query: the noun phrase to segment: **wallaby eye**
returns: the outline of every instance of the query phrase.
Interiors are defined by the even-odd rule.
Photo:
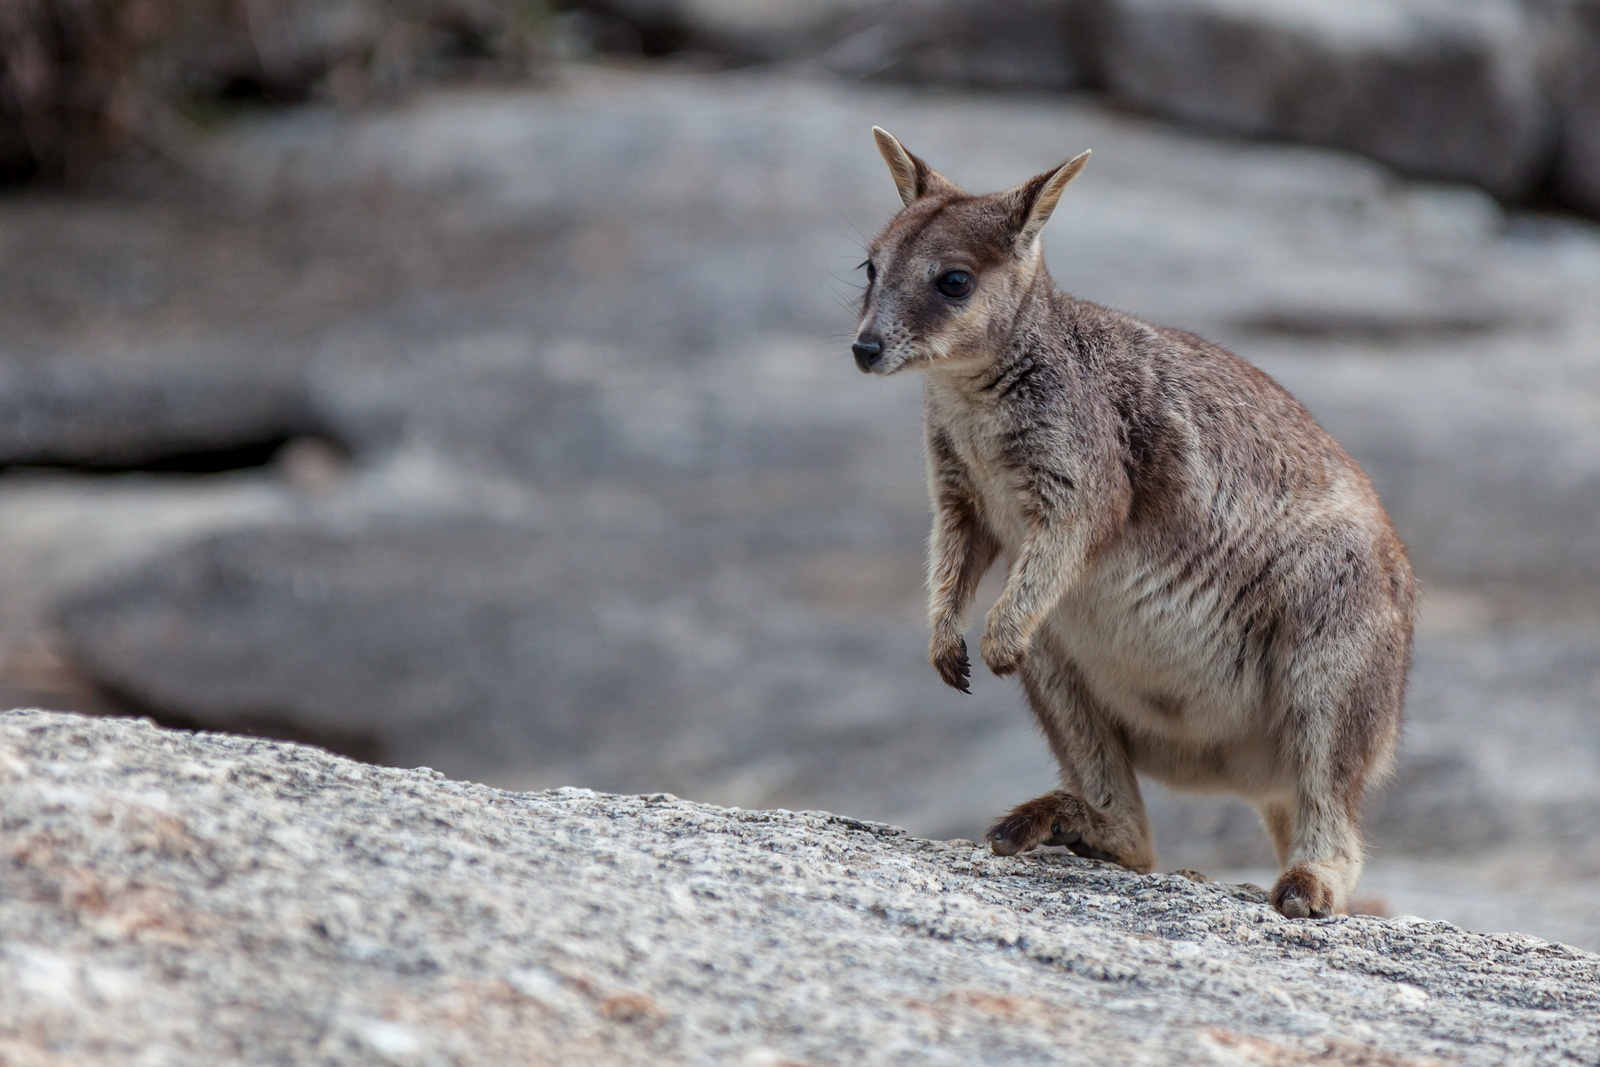
[[[869,284],[875,281],[877,273],[875,265],[868,259],[860,265],[865,268],[867,279]]]
[[[949,297],[956,298],[962,298],[968,295],[973,287],[973,278],[967,271],[953,270],[941,275],[936,282],[936,286],[940,292]]]

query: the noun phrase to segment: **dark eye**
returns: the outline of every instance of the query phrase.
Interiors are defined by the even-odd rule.
[[[967,296],[973,288],[973,278],[967,271],[953,270],[941,275],[936,282],[936,286],[940,292],[949,297],[960,298]]]
[[[877,273],[875,265],[869,260],[861,264],[865,269],[869,284],[875,281]]]

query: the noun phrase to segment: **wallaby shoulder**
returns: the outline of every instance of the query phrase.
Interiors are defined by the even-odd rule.
[[[1301,404],[1265,372],[1221,346],[1192,333],[1151,324],[1125,313],[1052,291],[1023,311],[1008,345],[978,374],[929,374],[926,407],[930,453],[948,453],[980,469],[1000,467],[1023,474],[1020,491],[1067,479],[1076,492],[1096,494],[1098,505],[1134,519],[1164,509],[1181,488],[1209,496],[1225,485],[1235,494],[1277,496],[1326,490],[1334,481],[1349,481],[1365,495],[1371,491],[1358,467]]]
[[[1002,352],[975,372],[932,373],[926,380],[925,420],[930,469],[952,469],[969,480],[1003,542],[1016,541],[1026,520],[1071,520],[1093,526],[1096,542],[1114,535],[1133,490],[1122,458],[1121,421],[1093,349],[1085,349],[1073,330],[1070,302],[1052,293],[1019,320]]]

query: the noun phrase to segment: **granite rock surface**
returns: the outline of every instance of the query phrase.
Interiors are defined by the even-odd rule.
[[[1515,934],[1488,937],[1409,917],[1286,921],[1253,888],[1133,874],[1092,861],[1044,853],[1001,860],[965,841],[924,841],[893,827],[815,812],[725,810],[661,795],[612,796],[574,788],[525,795],[447,780],[435,772],[359,765],[308,747],[229,736],[170,732],[137,722],[14,710],[0,718],[0,1057],[20,1067],[74,1063],[562,1064],[789,1063],[1475,1064],[1593,1062],[1600,1054],[1600,956]]]
[[[719,0],[587,0],[578,7],[627,30],[594,35],[601,47],[690,52],[739,63],[810,63],[844,76],[912,82],[929,86],[1100,91],[1121,104],[1210,129],[1254,137],[1280,138],[1358,151],[1410,175],[1474,183],[1507,200],[1553,199],[1568,208],[1594,214],[1600,177],[1594,146],[1594,73],[1600,66],[1595,0],[858,0],[733,4]]]
[[[1543,176],[1553,145],[1552,108],[1543,83],[1537,35],[1525,8],[1512,0],[1461,4],[1423,0],[1349,3],[1338,0],[1119,0],[1108,5],[1100,65],[1112,95],[1168,115],[1248,135],[1281,137],[1357,150],[1407,173],[1474,182],[1506,198],[1524,198]]]

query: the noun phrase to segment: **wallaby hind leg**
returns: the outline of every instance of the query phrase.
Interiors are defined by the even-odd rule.
[[[1278,676],[1283,679],[1284,719],[1294,727],[1285,731],[1285,757],[1295,768],[1295,794],[1287,808],[1292,822],[1283,872],[1270,894],[1273,905],[1288,917],[1322,917],[1344,911],[1364,864],[1357,822],[1366,783],[1387,771],[1398,739],[1406,668],[1409,657],[1409,624],[1400,626],[1400,616],[1410,611],[1409,587],[1396,586],[1394,594],[1380,577],[1363,571],[1352,552],[1313,568],[1306,587],[1324,592],[1309,599],[1289,628],[1291,654]]]
[[[1271,893],[1272,904],[1290,918],[1320,918],[1344,911],[1363,867],[1363,848],[1357,827],[1363,791],[1368,778],[1386,768],[1399,728],[1399,693],[1378,694],[1370,684],[1360,684],[1332,703],[1333,712],[1314,728],[1301,732],[1293,757],[1299,766],[1294,801],[1268,806],[1264,811],[1284,869]],[[1287,821],[1287,848],[1281,834]]]
[[[1293,838],[1286,865],[1271,893],[1272,904],[1284,915],[1291,918],[1322,918],[1344,911],[1363,867],[1361,843],[1354,822],[1342,803],[1330,802],[1330,798],[1304,796],[1296,806]]]
[[[989,829],[987,838],[995,853],[1007,856],[1045,844],[1064,845],[1078,855],[1107,860],[1144,873],[1156,865],[1152,836],[1131,759],[1111,731],[1075,668],[1065,660],[1036,648],[1021,670],[1025,693],[1060,765],[1063,788],[1018,806]]]
[[[1289,853],[1293,843],[1294,821],[1294,807],[1292,803],[1281,801],[1269,801],[1259,805],[1259,810],[1265,827],[1273,845],[1280,868],[1287,865]]]

